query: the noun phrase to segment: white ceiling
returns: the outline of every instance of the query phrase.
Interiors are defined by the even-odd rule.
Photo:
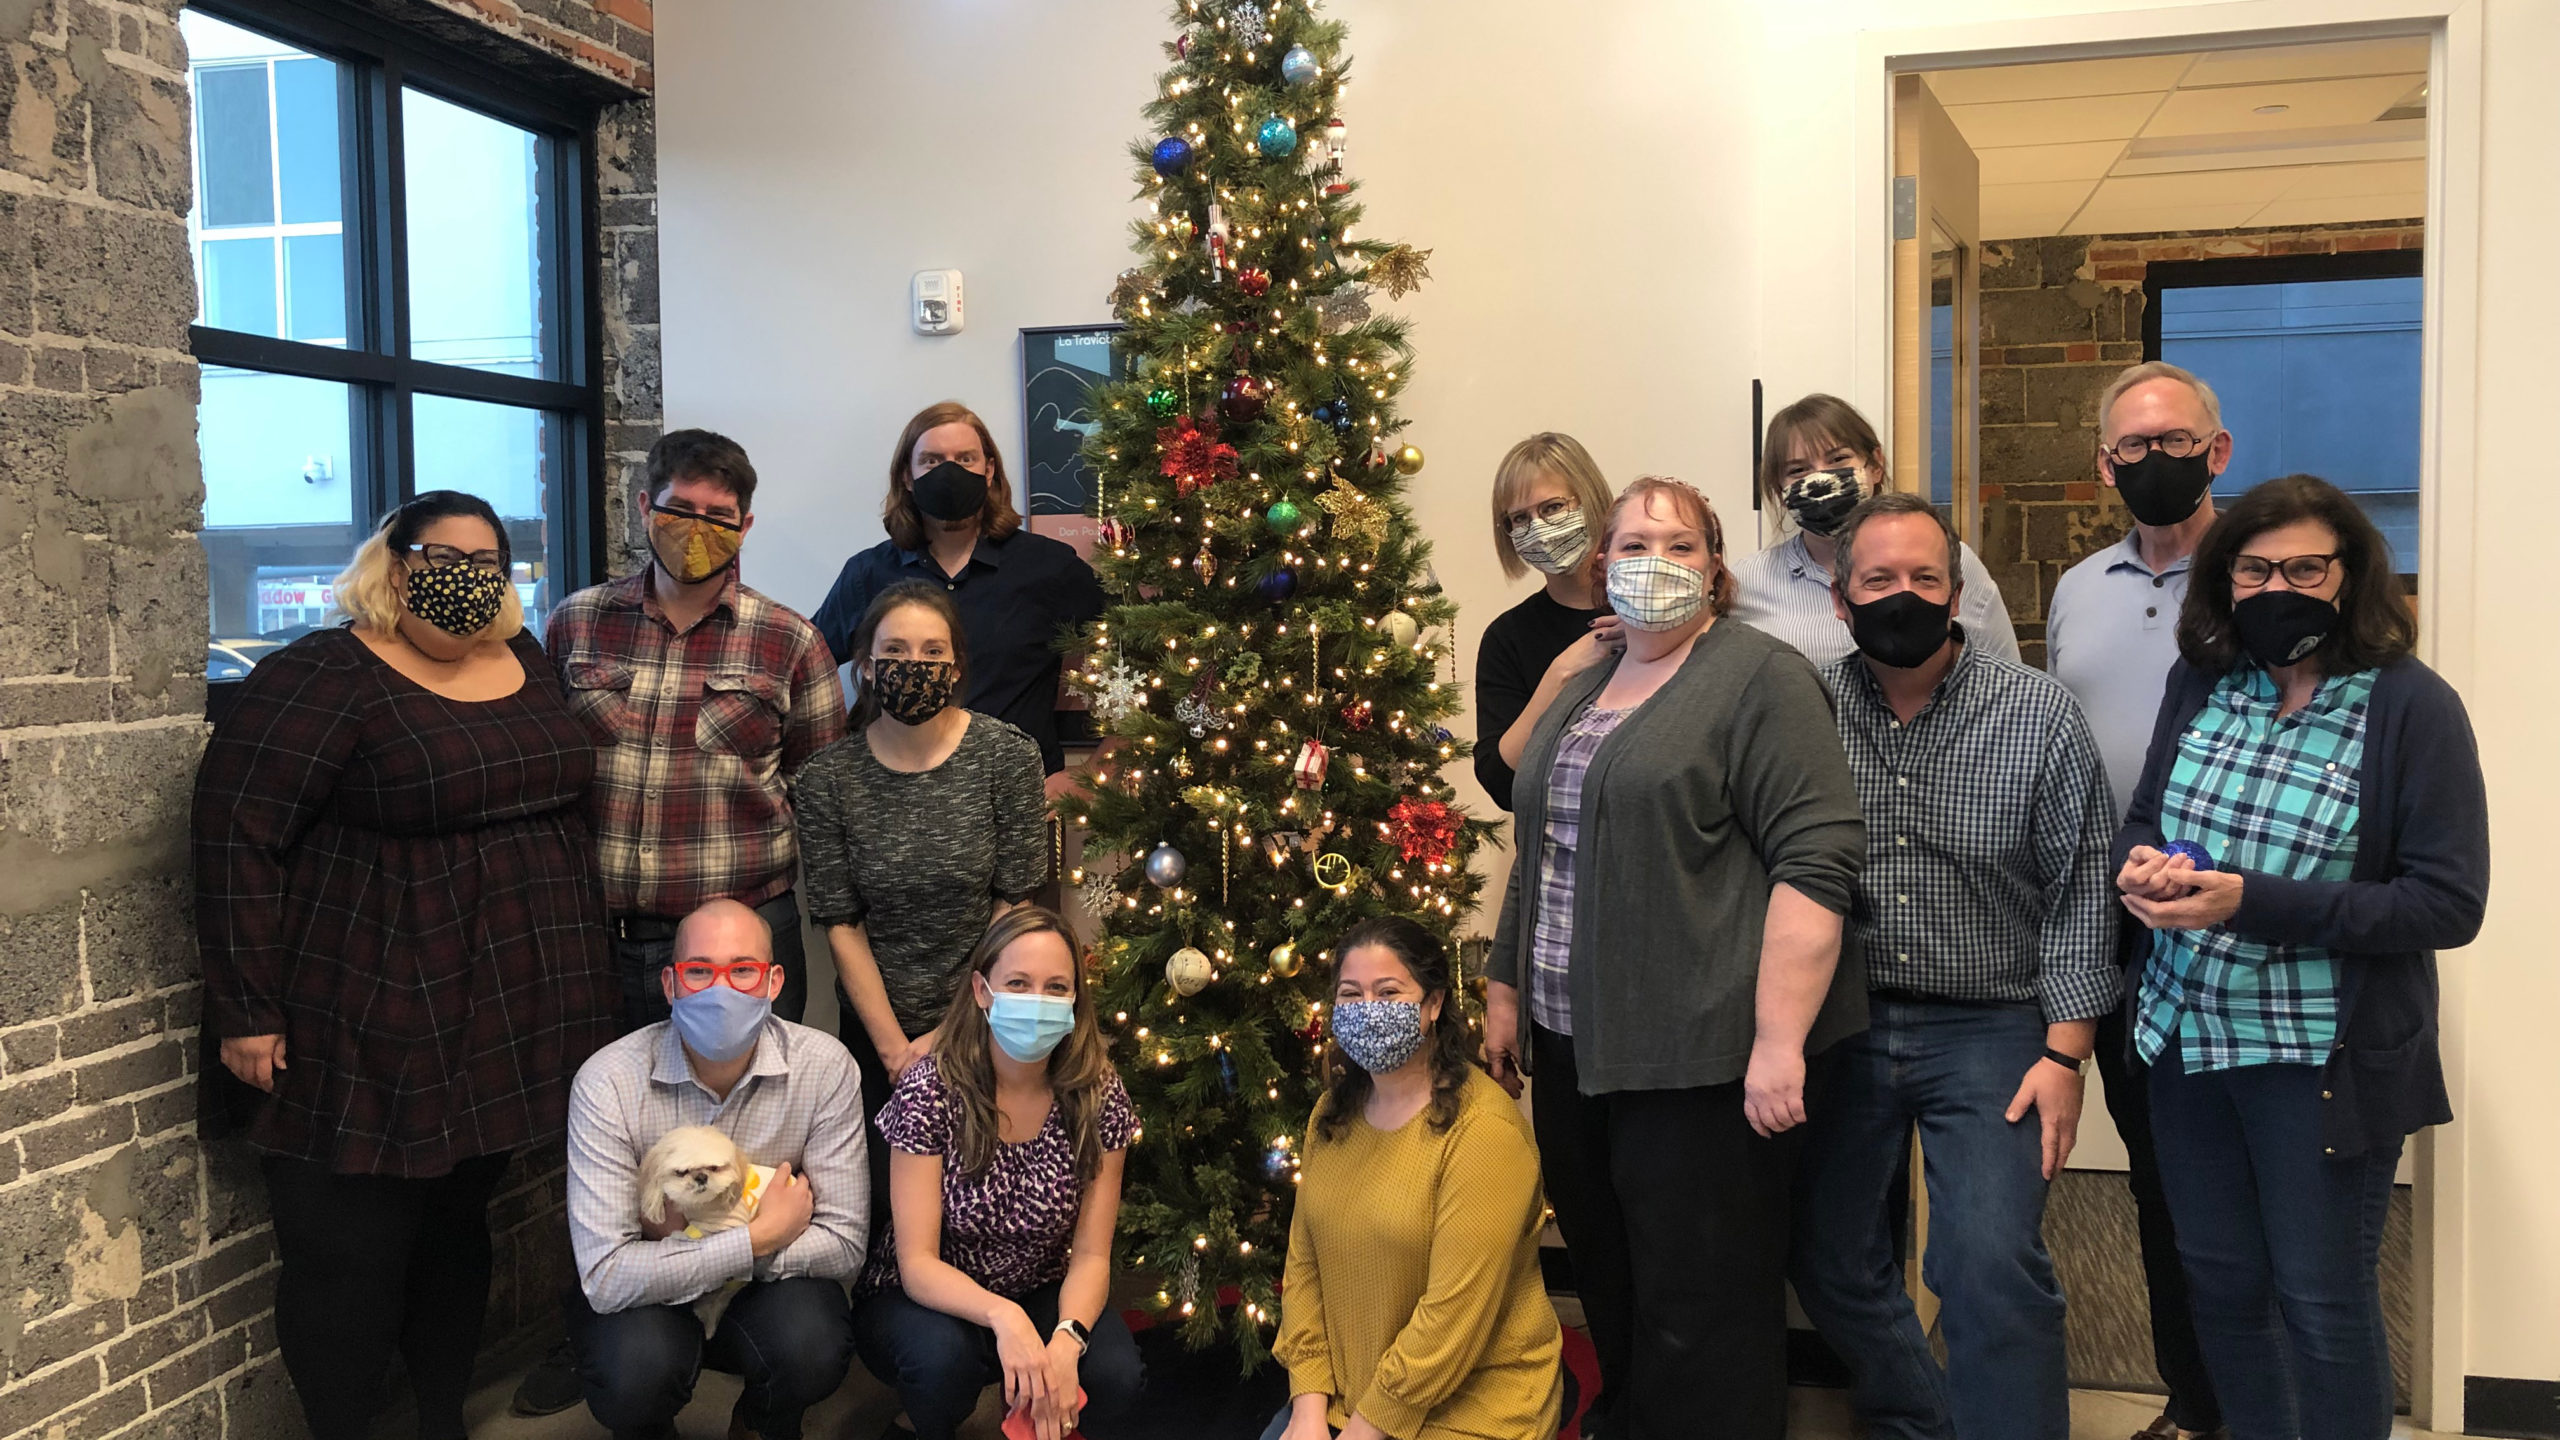
[[[1982,238],[2246,228],[2418,217],[2424,214],[2426,39],[2408,38],[1932,72],[1924,78],[1980,160]]]

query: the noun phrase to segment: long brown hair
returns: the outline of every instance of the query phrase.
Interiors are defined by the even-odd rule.
[[[2329,482],[2305,473],[2260,482],[2218,515],[2195,551],[2176,633],[2181,654],[2191,667],[2216,677],[2230,671],[2244,656],[2233,621],[2233,589],[2229,564],[2246,544],[2268,531],[2300,521],[2317,521],[2335,532],[2345,577],[2336,601],[2342,620],[2309,658],[2323,675],[2344,675],[2378,667],[2412,653],[2417,624],[2399,584],[2387,541],[2358,504]]]
[[[888,470],[888,488],[883,507],[883,522],[889,536],[902,549],[921,552],[927,544],[924,519],[914,504],[910,487],[914,449],[924,434],[944,424],[967,423],[975,429],[988,462],[988,498],[978,517],[983,535],[991,539],[1005,539],[1020,527],[1021,517],[1014,505],[1005,464],[990,428],[974,411],[954,400],[929,405],[910,419],[899,435]]]
[[[882,590],[869,604],[853,636],[851,655],[843,658],[853,666],[858,689],[851,719],[852,729],[862,729],[881,716],[876,686],[870,683],[865,667],[870,662],[877,633],[887,616],[899,609],[913,605],[933,611],[944,620],[949,632],[957,698],[967,694],[968,659],[966,635],[957,608],[945,589],[921,580],[901,580]]]
[[[1027,936],[1046,932],[1060,936],[1073,957],[1074,1029],[1052,1052],[1046,1064],[1055,1106],[1072,1148],[1079,1186],[1092,1180],[1104,1156],[1098,1124],[1112,1070],[1072,931],[1061,915],[1040,905],[1021,905],[1000,916],[979,941],[937,1031],[933,1051],[938,1076],[949,1098],[952,1133],[951,1158],[964,1176],[982,1175],[993,1161],[999,1134],[990,1024],[966,977],[988,975],[1007,946]]]
[[[1799,439],[1817,455],[1837,446],[1853,450],[1861,463],[1875,467],[1879,482],[1888,484],[1877,431],[1855,407],[1836,396],[1818,392],[1806,396],[1776,412],[1767,423],[1757,480],[1767,503],[1779,506],[1786,484],[1786,471]]]
[[[1356,949],[1375,945],[1397,956],[1427,1002],[1434,994],[1441,998],[1441,1009],[1423,1043],[1431,1079],[1431,1097],[1425,1112],[1434,1131],[1446,1132],[1457,1120],[1460,1092],[1477,1061],[1477,1047],[1459,1005],[1447,949],[1435,934],[1411,917],[1392,915],[1359,922],[1335,943],[1335,968]],[[1373,1076],[1345,1056],[1336,1042],[1328,1038],[1324,1056],[1326,1087],[1314,1126],[1325,1139],[1334,1140],[1367,1103],[1374,1089]]]

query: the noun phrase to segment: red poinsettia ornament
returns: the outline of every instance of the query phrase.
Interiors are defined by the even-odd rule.
[[[1459,839],[1460,821],[1447,804],[1436,800],[1418,800],[1408,797],[1397,802],[1389,811],[1388,838],[1397,845],[1406,862],[1419,861],[1436,864],[1447,858]]]
[[[1202,428],[1193,417],[1187,415],[1158,430],[1157,439],[1161,453],[1160,472],[1176,481],[1179,494],[1186,496],[1217,481],[1234,479],[1239,464],[1235,448],[1220,441],[1214,432]]]

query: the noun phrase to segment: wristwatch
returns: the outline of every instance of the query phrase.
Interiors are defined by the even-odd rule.
[[[2089,1062],[2089,1057],[2075,1057],[2048,1046],[2043,1053],[2044,1059],[2084,1076]]]
[[[1090,1352],[1090,1330],[1085,1324],[1072,1318],[1061,1318],[1052,1334],[1065,1333],[1075,1340],[1079,1347],[1080,1355]]]

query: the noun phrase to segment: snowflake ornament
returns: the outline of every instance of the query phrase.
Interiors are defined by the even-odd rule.
[[[1147,702],[1147,688],[1143,675],[1116,657],[1090,691],[1090,707],[1093,714],[1106,725],[1114,724],[1145,707]]]

